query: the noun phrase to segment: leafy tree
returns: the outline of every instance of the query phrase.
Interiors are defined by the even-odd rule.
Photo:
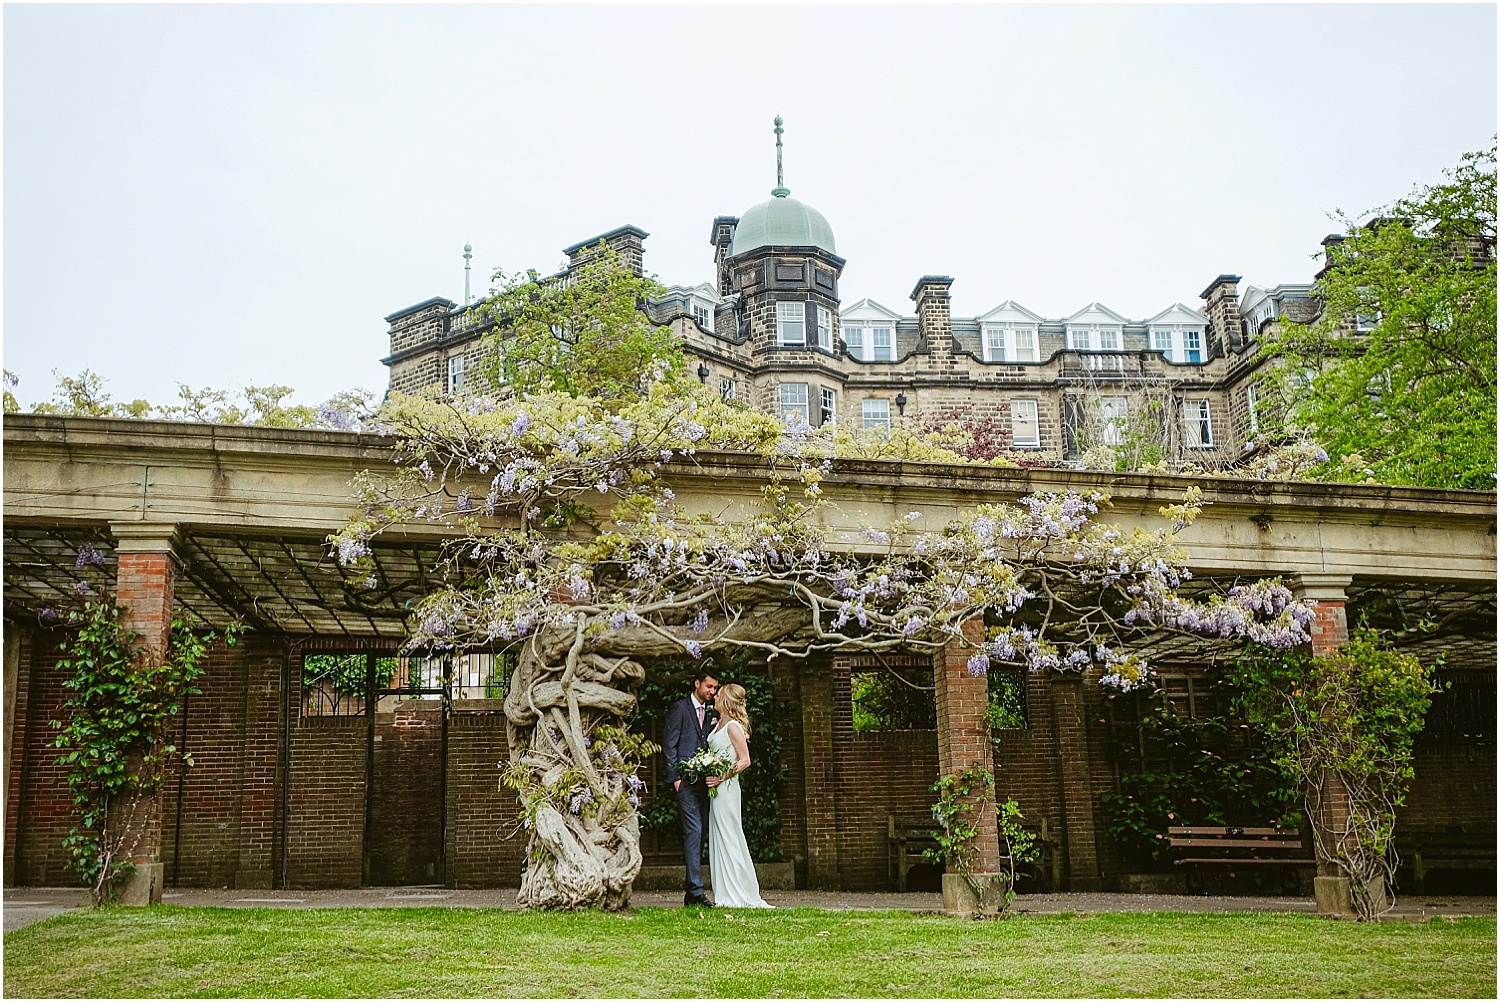
[[[54,371],[58,381],[52,401],[34,405],[33,412],[38,413],[93,417],[147,417],[152,405],[141,399],[125,404],[112,403],[110,395],[104,390],[104,378],[86,368],[75,377],[64,376]],[[14,399],[7,402],[7,411]]]
[[[327,428],[356,431],[371,414],[375,404],[374,395],[361,389],[344,391],[317,406],[290,404],[286,400],[294,391],[291,387],[277,384],[262,386],[249,385],[239,392],[239,403],[230,391],[178,384],[178,403],[157,407],[142,398],[125,403],[114,402],[105,388],[105,378],[86,368],[76,376],[59,376],[52,400],[32,406],[33,413],[73,416],[189,421],[218,424],[292,428]],[[20,382],[9,370],[5,374],[4,412],[17,413],[22,409],[10,389]]]
[[[566,274],[539,279],[534,271],[513,276],[500,271],[493,276],[498,285],[475,312],[496,321],[494,331],[486,338],[487,360],[480,370],[495,386],[505,385],[522,394],[550,391],[609,400],[639,395],[655,370],[678,376],[685,370],[681,345],[670,329],[653,323],[641,306],[666,291],[654,279],[636,275],[620,263],[616,254],[602,240],[588,258]]]
[[[1297,400],[1294,423],[1311,426],[1314,437],[1335,457],[1354,457],[1342,469],[1389,483],[1493,490],[1496,465],[1496,150],[1490,150],[1466,154],[1443,183],[1424,187],[1378,211],[1372,221],[1360,226],[1341,214],[1348,235],[1330,250],[1331,262],[1315,287],[1324,309],[1319,320],[1307,325],[1286,322],[1280,334],[1264,348],[1268,355],[1283,359],[1284,391]]]

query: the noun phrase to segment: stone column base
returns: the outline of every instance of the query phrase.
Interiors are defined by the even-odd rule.
[[[1338,918],[1356,918],[1357,914],[1352,899],[1350,878],[1341,876],[1317,876],[1314,880],[1314,891],[1319,915]],[[1387,889],[1383,880],[1376,878],[1371,885],[1371,898],[1375,914],[1385,911],[1388,906]]]
[[[123,881],[117,903],[122,906],[144,906],[161,902],[164,882],[164,864],[160,862],[153,863],[136,863],[133,871]]]
[[[945,913],[958,917],[969,918],[992,918],[1003,914],[1008,906],[1007,893],[1010,886],[1009,874],[997,873],[976,873],[968,877],[955,873],[943,873],[942,878],[942,894]],[[976,884],[980,893],[975,893]]]

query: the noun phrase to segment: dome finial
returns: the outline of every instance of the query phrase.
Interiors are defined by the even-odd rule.
[[[790,192],[784,185],[783,178],[783,147],[781,138],[783,133],[783,118],[778,114],[774,120],[776,140],[777,164],[777,187],[770,192],[774,197],[783,198],[789,196]]]

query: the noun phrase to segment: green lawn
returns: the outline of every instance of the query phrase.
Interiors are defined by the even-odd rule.
[[[971,922],[896,912],[836,912],[802,908],[764,912],[643,909],[629,915],[512,913],[465,909],[221,909],[160,906],[147,909],[74,912],[4,936],[5,996],[355,996],[518,997],[535,996],[1162,996],[1496,996],[1496,924],[1494,918],[1363,924],[1327,921],[1304,915],[1102,914]]]

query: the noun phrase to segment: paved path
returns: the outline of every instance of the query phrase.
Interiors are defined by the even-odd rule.
[[[164,904],[217,907],[344,908],[455,907],[516,909],[516,889],[454,890],[437,887],[399,887],[350,890],[267,891],[216,889],[177,889],[164,892]],[[1240,897],[1096,893],[1061,893],[1019,895],[1012,904],[1017,914],[1037,914],[1167,911],[1180,912],[1316,912],[1313,899],[1289,897]],[[904,910],[921,913],[942,911],[940,894],[920,892],[890,893],[766,890],[762,896],[777,907],[813,907],[837,910]],[[84,905],[87,893],[71,888],[4,888],[3,923],[6,932]],[[1496,915],[1496,897],[1410,896],[1399,898],[1391,919],[1419,920],[1438,916]],[[680,893],[638,892],[631,898],[636,907],[678,907],[681,903]]]

